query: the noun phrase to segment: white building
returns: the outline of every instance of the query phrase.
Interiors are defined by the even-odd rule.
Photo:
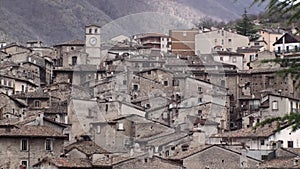
[[[195,37],[195,54],[201,53],[202,54],[208,54],[213,52],[214,51],[230,51],[234,52],[236,51],[238,47],[248,46],[249,42],[249,38],[245,36],[234,33],[221,29],[217,30],[198,34]]]

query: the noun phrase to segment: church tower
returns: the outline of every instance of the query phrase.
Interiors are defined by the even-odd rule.
[[[100,26],[94,25],[89,25],[84,28],[86,29],[85,36],[85,50],[88,55],[88,59],[87,64],[94,65],[99,65],[100,63],[100,57],[101,53],[100,46],[101,48],[100,30]]]

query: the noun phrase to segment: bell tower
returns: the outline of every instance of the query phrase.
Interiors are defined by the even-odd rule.
[[[94,65],[99,65],[100,63],[101,51],[100,46],[101,48],[100,30],[100,26],[94,25],[89,25],[85,27],[85,51],[88,55],[88,59],[87,64]]]

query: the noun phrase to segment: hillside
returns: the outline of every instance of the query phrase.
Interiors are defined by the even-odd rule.
[[[123,25],[127,25],[129,31],[123,31],[128,33],[139,32],[134,30],[139,28],[139,31],[147,31],[149,26],[158,27],[164,30],[171,28],[181,28],[182,24],[177,22],[188,21],[193,22],[204,16],[208,16],[214,19],[227,21],[238,18],[242,13],[244,8],[248,8],[252,0],[240,0],[235,3],[231,0],[150,0],[60,0],[0,0],[0,41],[4,40],[26,42],[24,41],[38,39],[50,45],[56,43],[77,38],[83,38],[83,30],[85,25],[91,23],[98,24],[102,26],[115,20],[122,22]],[[258,13],[264,9],[261,7],[253,7],[248,11],[251,13]],[[110,30],[117,34],[119,29],[115,28]],[[159,12],[159,15],[150,13],[145,12]],[[146,16],[139,21],[141,15]],[[127,19],[121,18],[127,15]],[[143,13],[133,16],[138,13]],[[180,17],[181,19],[175,18]]]

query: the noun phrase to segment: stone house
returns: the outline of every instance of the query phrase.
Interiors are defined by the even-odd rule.
[[[0,149],[0,155],[1,159],[0,166],[4,168],[17,168],[22,165],[28,167],[36,163],[43,158],[49,155],[57,157],[63,152],[63,144],[66,137],[65,135],[54,130],[50,127],[44,126],[36,126],[32,125],[18,126],[14,126],[8,125],[6,126],[2,126],[0,130],[0,140],[1,144]]]
[[[77,142],[75,142],[65,147],[64,148],[64,154],[73,159],[90,159],[95,160],[95,158],[98,158],[108,156],[111,154],[106,150],[99,146],[93,141],[81,140],[77,140]]]
[[[238,47],[244,47],[248,46],[249,42],[249,38],[245,36],[241,35],[221,29],[220,29],[212,31],[198,34],[195,37],[195,50],[197,55],[199,51],[201,55],[202,54],[208,54],[213,52],[214,51],[225,51],[236,52]]]
[[[204,169],[211,168],[215,169],[224,168],[224,167],[232,169],[249,168],[257,168],[261,161],[257,160],[246,155],[224,147],[216,145],[205,145],[207,146],[202,146],[192,149],[193,148],[185,150],[187,151],[182,151],[175,155],[168,158],[174,161],[179,162],[187,169]]]
[[[267,51],[264,51],[258,52],[254,60],[251,60],[250,64],[249,65],[251,69],[268,69],[279,68],[280,66],[279,64],[270,62],[266,63],[262,63],[262,61],[267,60],[272,60],[276,59],[276,55],[272,52],[265,50]]]
[[[257,122],[261,122],[267,118],[274,117],[282,117],[293,112],[294,113],[298,113],[300,108],[299,105],[300,101],[298,99],[277,95],[279,94],[268,94],[264,96],[259,100],[256,99],[250,106],[249,104],[250,107],[247,106],[244,108],[253,111],[243,116],[243,127],[250,127],[254,126]]]
[[[84,45],[85,47],[85,42],[81,40],[75,39],[76,40],[72,40],[58,44],[53,46],[55,50],[55,58],[53,58],[54,66],[57,67],[63,67],[67,68],[73,65],[79,64],[79,63],[86,64],[86,56],[81,54],[86,51],[85,50]],[[77,56],[79,53],[82,57]],[[78,58],[78,62],[77,61]]]
[[[261,50],[257,48],[250,46],[252,47],[238,47],[237,49],[237,53],[243,54],[244,55],[243,66],[244,70],[246,70],[250,69],[250,62],[255,60],[256,56],[257,58],[256,54]]]
[[[32,52],[32,50],[31,49],[19,44],[15,43],[12,43],[5,46],[6,47],[1,48],[1,52],[2,51],[13,56],[24,56]],[[14,60],[12,61],[16,61],[18,60]]]
[[[179,115],[175,122],[178,124],[184,123],[186,120],[187,116],[195,116],[201,118],[199,119],[204,119],[212,121],[218,124],[218,128],[221,130],[229,130],[230,128],[230,122],[228,109],[229,108],[224,105],[212,102],[204,102],[194,106],[184,106],[184,105],[179,107],[179,111],[178,113]]]
[[[26,109],[27,108],[27,104],[23,101],[21,101],[12,97],[7,95],[8,94],[0,93],[0,113],[1,111],[0,119],[9,119],[16,118],[23,114],[23,113]]]
[[[144,150],[148,142],[141,142],[140,140],[166,135],[170,133],[174,132],[174,130],[163,125],[159,123],[148,120],[143,117],[132,114],[134,115],[129,115],[117,118],[109,121],[99,122],[95,122],[91,123],[93,128],[90,128],[96,144],[104,148],[110,152],[127,152],[131,149],[138,151]]]
[[[72,99],[68,105],[68,122],[72,124],[72,131],[71,142],[75,142],[75,137],[79,137],[81,135],[89,135],[93,136],[94,130],[91,130],[91,123],[102,123],[106,124],[109,120],[117,118],[124,115],[135,114],[139,115],[143,117],[145,116],[145,112],[139,107],[129,103],[116,101],[87,100],[77,99]]]
[[[28,106],[28,110],[31,111],[38,111],[44,108],[46,108],[50,107],[50,101],[49,103],[50,97],[47,93],[45,93],[40,89],[34,92],[30,92],[18,94],[14,95],[13,97],[17,99],[21,99],[21,100],[25,101]]]

